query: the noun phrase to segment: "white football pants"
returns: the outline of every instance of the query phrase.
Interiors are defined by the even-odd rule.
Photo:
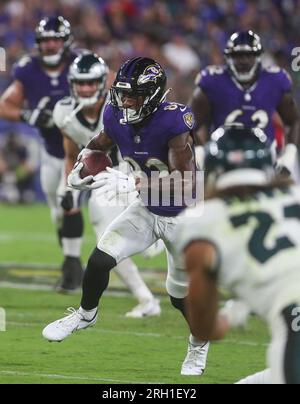
[[[101,237],[110,224],[120,215],[124,212],[127,204],[136,199],[136,193],[124,196],[122,205],[111,203],[115,206],[105,206],[107,203],[107,196],[97,196],[97,190],[93,190],[89,200],[89,211],[90,219],[97,237],[97,241],[98,243]],[[148,301],[153,299],[153,295],[143,280],[139,272],[137,267],[131,258],[127,258],[116,266],[114,270],[132,293],[138,300],[140,302]]]
[[[61,207],[57,198],[57,192],[64,170],[64,160],[54,157],[50,155],[44,150],[42,150],[41,161],[41,167],[40,176],[42,189],[46,197],[48,205],[50,209],[51,217],[54,224],[59,228],[61,225],[63,215],[63,211]]]
[[[101,237],[97,246],[99,250],[103,251],[113,257],[119,263],[129,257],[144,251],[159,239],[163,240],[167,249],[168,261],[168,271],[166,283],[167,292],[172,296],[176,298],[184,298],[187,294],[187,277],[182,263],[175,260],[173,254],[174,230],[178,220],[176,217],[166,217],[158,216],[150,212],[143,204],[139,197],[135,197],[135,200],[110,224]]]

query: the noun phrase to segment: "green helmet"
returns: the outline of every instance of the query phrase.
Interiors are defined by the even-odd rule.
[[[241,125],[234,125],[230,126],[224,126],[219,128],[212,134],[211,139],[205,147],[205,172],[207,180],[210,185],[214,185],[218,189],[222,189],[234,186],[251,185],[266,185],[274,176],[274,170],[275,154],[265,133],[259,128],[252,128]]]

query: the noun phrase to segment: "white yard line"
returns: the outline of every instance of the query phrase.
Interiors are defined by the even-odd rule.
[[[5,281],[1,281],[0,284],[0,288],[22,289],[26,290],[43,291],[54,291],[54,285],[43,285],[19,283],[9,282]],[[74,292],[74,294],[79,293],[79,290],[78,292]]]
[[[146,382],[139,382],[124,380],[101,378],[83,377],[68,375],[52,374],[33,372],[7,371],[9,370],[0,370],[0,375],[14,376],[29,377],[38,377],[55,379],[68,380],[88,381],[97,382],[115,383],[128,384],[159,384],[155,382],[152,383]]]
[[[32,233],[15,232],[11,232],[7,231],[4,233],[0,232],[0,241],[6,243],[4,242],[24,241],[28,242],[28,241],[32,242],[57,243],[57,238],[54,234],[48,233],[38,233],[30,234]],[[96,242],[96,238],[95,237],[90,235],[86,235],[84,238],[84,243],[88,242],[86,243]]]
[[[38,291],[54,292],[55,288],[55,286],[54,285],[34,284],[16,283],[14,282],[0,281],[0,290],[1,288],[16,289],[20,289]],[[104,292],[106,296],[120,297],[124,297],[132,296],[130,292],[124,287],[124,290],[121,290],[122,286],[120,286],[120,290],[107,290]],[[81,294],[81,289],[79,289],[69,294],[67,295],[69,296],[75,296]]]

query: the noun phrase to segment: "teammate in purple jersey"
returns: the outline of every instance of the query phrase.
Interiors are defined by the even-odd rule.
[[[164,172],[164,179],[176,171],[182,174],[188,172],[193,174],[189,180],[182,176],[183,189],[194,189],[195,166],[192,133],[194,125],[194,117],[189,107],[180,104],[166,102],[166,75],[160,64],[149,58],[138,57],[127,61],[121,67],[111,89],[111,103],[106,108],[104,115],[104,130],[87,145],[88,149],[107,151],[116,143],[119,147],[123,157],[138,172],[143,172],[146,178],[139,182],[134,175],[128,175],[110,168],[94,177],[89,176],[81,180],[79,173],[82,167],[80,159],[85,153],[86,149],[81,152],[78,162],[69,176],[69,185],[77,189],[92,189],[99,188],[96,192],[124,194],[132,195],[132,202],[124,212],[112,222],[101,237],[89,260],[83,282],[83,291],[80,308],[68,316],[50,324],[43,330],[43,336],[50,341],[61,341],[77,330],[93,325],[97,319],[99,301],[109,282],[109,271],[126,258],[141,252],[160,239],[164,241],[168,254],[168,272],[166,285],[172,304],[186,316],[184,305],[188,283],[183,265],[173,254],[174,230],[178,220],[177,215],[185,208],[184,203],[178,206],[171,197],[170,207],[160,203],[156,206],[145,206],[137,191],[153,190],[153,184],[150,180],[151,171]],[[204,372],[209,344],[198,340],[191,334],[189,339],[188,352],[181,369],[181,375],[200,375]],[[164,189],[160,180],[157,186],[164,197]],[[174,197],[176,188],[171,188]]]
[[[298,141],[299,131],[299,117],[296,105],[292,95],[292,85],[290,77],[286,71],[276,66],[265,68],[261,67],[261,57],[263,50],[259,36],[251,31],[247,31],[232,34],[224,51],[226,66],[209,66],[200,73],[196,80],[196,88],[192,97],[191,106],[196,118],[198,132],[197,141],[200,145],[206,142],[208,133],[225,124],[240,123],[250,127],[258,127],[264,130],[272,143],[275,137],[275,133],[272,121],[274,113],[278,113],[286,127],[286,144],[284,152],[279,158],[277,164],[282,171],[292,172],[295,164],[297,153],[295,145]]]
[[[52,111],[57,101],[69,94],[69,86],[67,78],[69,67],[76,55],[70,48],[72,41],[71,27],[68,21],[61,16],[42,19],[36,29],[37,54],[23,57],[15,66],[13,72],[13,81],[1,97],[0,102],[0,118],[16,121],[24,121],[38,129],[44,141],[44,148],[41,161],[41,183],[51,212],[51,216],[58,230],[63,246],[64,240],[75,238],[80,230],[78,227],[83,226],[80,220],[73,225],[68,221],[66,226],[63,210],[57,198],[57,191],[63,171],[64,154],[62,137],[60,131],[54,124],[52,117]],[[63,275],[61,285],[65,291],[72,290],[81,285],[82,275],[82,268],[79,260],[64,253],[65,259],[62,267]]]

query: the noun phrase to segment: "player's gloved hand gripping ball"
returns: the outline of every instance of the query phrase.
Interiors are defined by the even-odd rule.
[[[95,189],[100,186],[94,181],[94,176],[106,170],[107,168],[112,167],[112,162],[109,156],[105,153],[99,150],[95,150],[83,149],[79,155],[78,160],[75,165],[68,177],[68,185],[76,189],[80,190],[91,189]]]

